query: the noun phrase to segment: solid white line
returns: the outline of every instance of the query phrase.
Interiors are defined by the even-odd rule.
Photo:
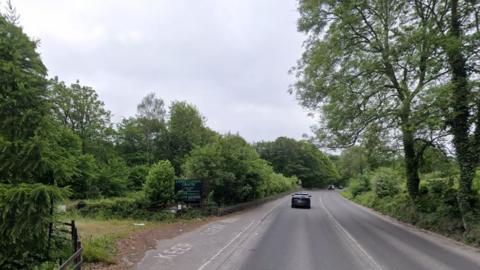
[[[335,218],[331,213],[326,207],[321,196],[322,195],[319,195],[319,199],[321,207],[323,208],[328,216],[334,223],[337,228],[341,230],[344,234],[355,246],[359,250],[360,250],[374,268],[374,269],[378,270],[382,270],[381,266],[369,255],[366,251],[353,237]]]
[[[265,220],[267,216],[283,202],[283,200],[281,200],[278,204],[271,208],[258,222],[257,220],[256,224],[254,219],[251,223],[250,223],[232,239],[214,255],[198,268],[197,270],[203,270],[208,265],[225,250],[236,240],[252,226],[255,222],[255,228],[256,227]]]

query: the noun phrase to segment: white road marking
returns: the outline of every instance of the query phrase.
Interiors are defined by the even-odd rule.
[[[373,268],[372,269],[378,270],[382,270],[382,268],[366,251],[353,237],[335,218],[331,213],[326,207],[324,204],[322,197],[319,195],[320,206],[324,209],[328,217],[332,220],[334,224],[351,242],[364,256],[369,262]]]
[[[213,235],[217,233],[226,227],[228,225],[220,224],[211,224],[213,225],[209,226],[205,229],[200,232],[201,235]]]
[[[173,258],[173,256],[166,256],[161,253],[159,253],[153,257],[157,258],[164,259],[172,260]]]
[[[203,269],[209,264],[217,257],[226,249],[237,239],[254,224],[255,220],[254,220],[250,223],[241,231],[232,239],[222,248],[214,255],[198,268],[197,270],[201,270]]]
[[[223,247],[215,254],[201,265],[197,270],[203,270],[207,266],[214,260],[224,251],[241,236],[251,227],[255,224],[255,228],[256,227],[264,221],[270,214],[275,209],[284,201],[282,199],[281,201],[269,210],[262,218],[255,223],[255,222],[255,220],[254,220],[250,223],[232,239]]]
[[[171,260],[175,257],[179,255],[181,255],[187,252],[193,247],[191,244],[185,243],[179,243],[175,245],[165,250],[164,250],[160,253],[159,253],[155,256],[154,257],[162,259],[166,259]]]

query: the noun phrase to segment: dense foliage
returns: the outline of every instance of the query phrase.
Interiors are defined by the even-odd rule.
[[[422,174],[422,183],[420,189],[420,195],[416,200],[412,200],[407,194],[405,177],[401,168],[397,169],[381,167],[374,171],[365,173],[356,177],[351,180],[347,190],[343,194],[354,201],[377,210],[381,212],[392,216],[402,221],[411,223],[426,229],[432,230],[468,243],[476,245],[480,245],[480,223],[477,221],[471,223],[471,227],[469,231],[465,232],[459,205],[457,198],[457,188],[451,175],[446,175],[439,172],[433,172],[426,174]],[[478,185],[480,182],[480,173],[478,173],[474,181]],[[480,196],[479,189],[475,189],[476,196]],[[477,201],[476,207],[480,206]]]
[[[56,187],[50,185],[36,184],[21,184],[16,186],[6,185],[0,185],[0,269],[25,269],[30,268],[40,261],[47,259],[50,255],[47,247],[51,242],[49,229],[53,220],[51,213],[54,203],[64,199],[68,193]]]
[[[40,260],[44,260],[49,257],[48,243],[50,242],[50,224],[55,203],[66,196],[67,192],[54,186],[55,183],[66,183],[75,173],[75,158],[79,149],[75,135],[52,119],[50,115],[51,106],[48,97],[46,70],[36,50],[37,43],[29,39],[15,23],[6,19],[9,16],[0,16],[0,185],[0,269],[22,269],[29,268]]]
[[[184,164],[184,171],[187,176],[202,179],[204,182],[204,191],[217,203],[222,205],[248,201],[291,189],[295,187],[296,183],[296,178],[286,178],[279,174],[275,174],[272,168],[268,165],[266,161],[261,159],[253,147],[240,137],[236,135],[226,135],[216,139],[218,140],[205,146],[194,149]]]
[[[310,188],[318,188],[325,187],[330,184],[336,184],[339,179],[339,175],[334,165],[327,156],[311,143],[304,141],[297,141],[289,138],[281,137],[272,142],[261,142],[256,144],[256,148],[261,157],[269,162],[273,166],[274,170],[288,176],[296,176],[300,180],[303,187]]]

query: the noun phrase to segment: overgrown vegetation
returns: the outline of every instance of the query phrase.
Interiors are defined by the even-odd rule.
[[[453,177],[436,172],[421,175],[422,183],[420,189],[420,195],[413,201],[406,191],[406,181],[401,171],[390,169],[392,168],[380,168],[374,171],[369,172],[352,179],[347,190],[342,192],[344,196],[356,202],[398,219],[454,238],[476,246],[480,246],[480,221],[478,220],[472,224],[472,229],[467,232],[464,229],[460,210],[456,195],[458,189]],[[478,173],[475,182],[480,182],[480,173]],[[476,196],[480,196],[478,189],[476,189]],[[475,202],[474,206],[479,207],[478,202]],[[475,215],[480,214],[476,211]]]

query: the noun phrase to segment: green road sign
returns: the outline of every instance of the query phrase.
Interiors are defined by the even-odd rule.
[[[175,180],[175,193],[177,193],[181,191],[182,201],[186,203],[199,203],[201,202],[202,192],[202,181],[197,179],[179,179]]]

